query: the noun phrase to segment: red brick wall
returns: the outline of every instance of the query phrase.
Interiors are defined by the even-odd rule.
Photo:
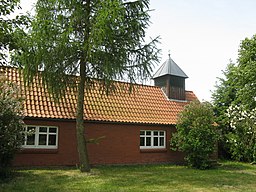
[[[170,126],[150,126],[136,125],[104,124],[93,124],[91,123],[86,125],[90,128],[85,132],[88,134],[89,138],[93,137],[95,138],[105,136],[98,145],[96,144],[89,144],[88,147],[91,164],[130,164],[134,163],[138,164],[143,163],[149,163],[172,162],[179,162],[183,160],[183,157],[181,153],[172,151],[169,148],[170,132],[175,128],[170,128]],[[140,130],[166,130],[166,150],[140,150]]]
[[[171,131],[175,131],[173,127],[167,126],[134,125],[130,124],[123,125],[121,124],[99,123],[86,123],[86,135],[88,139],[104,136],[105,138],[101,139],[100,144],[89,143],[88,147],[90,163],[94,165],[103,164],[131,164],[154,163],[183,162],[183,156],[181,153],[172,151],[169,148],[169,143]],[[34,166],[65,165],[76,165],[78,162],[78,156],[76,146],[76,141],[75,122],[65,121],[49,121],[27,120],[24,122],[28,125],[45,125],[58,126],[58,149],[54,150],[48,149],[49,150],[35,149],[24,149],[15,156],[14,165],[19,166]],[[140,150],[139,144],[140,140],[140,130],[166,130],[166,150]]]
[[[14,165],[19,166],[33,166],[44,165],[42,166],[51,165],[76,165],[78,161],[78,156],[76,148],[76,140],[75,123],[66,121],[67,122],[59,121],[49,121],[29,120],[25,120],[26,125],[41,125],[58,126],[58,149],[49,149],[45,150],[41,149],[22,149],[16,156],[14,161]]]

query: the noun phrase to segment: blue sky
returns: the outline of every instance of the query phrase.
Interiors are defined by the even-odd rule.
[[[186,81],[186,89],[194,91],[200,100],[211,101],[211,90],[213,90],[218,77],[222,77],[222,72],[226,67],[230,59],[236,61],[240,42],[247,37],[252,37],[256,32],[256,0],[150,0],[150,8],[155,10],[151,12],[151,25],[148,30],[148,36],[152,37],[161,36],[161,43],[158,48],[162,49],[161,61],[155,70],[168,58],[168,51],[170,50],[172,59],[180,66],[189,77]],[[21,5],[24,11],[31,11],[31,5],[36,0],[21,0]]]

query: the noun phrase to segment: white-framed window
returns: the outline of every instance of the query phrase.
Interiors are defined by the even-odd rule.
[[[53,149],[57,149],[58,141],[58,127],[52,126],[41,126],[27,125],[25,128],[25,133],[24,138],[25,136],[24,142],[22,146],[24,148],[32,148]]]
[[[165,131],[151,130],[141,130],[140,133],[140,149],[164,149],[166,146],[166,133]]]

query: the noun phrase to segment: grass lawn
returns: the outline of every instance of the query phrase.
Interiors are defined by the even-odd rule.
[[[159,192],[170,191],[176,191],[183,192],[187,191],[191,192],[230,191],[241,191],[245,192],[256,191],[256,165],[233,162],[223,162],[221,166],[215,169],[209,170],[198,170],[187,168],[183,166],[165,165],[149,165],[143,166],[139,165],[133,166],[104,166],[93,168],[91,173],[80,173],[79,170],[71,168],[55,169],[40,169],[18,170],[15,178],[8,182],[0,183],[0,192],[19,191],[28,191],[43,192],[48,191],[50,192],[59,191],[63,192],[68,191],[112,191],[155,191]]]

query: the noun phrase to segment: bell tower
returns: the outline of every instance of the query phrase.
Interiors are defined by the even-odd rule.
[[[169,99],[178,100],[186,100],[185,89],[185,79],[188,78],[188,77],[178,65],[171,59],[170,54],[168,54],[169,58],[163,63],[153,76],[155,86],[158,86],[162,88],[166,95]]]

